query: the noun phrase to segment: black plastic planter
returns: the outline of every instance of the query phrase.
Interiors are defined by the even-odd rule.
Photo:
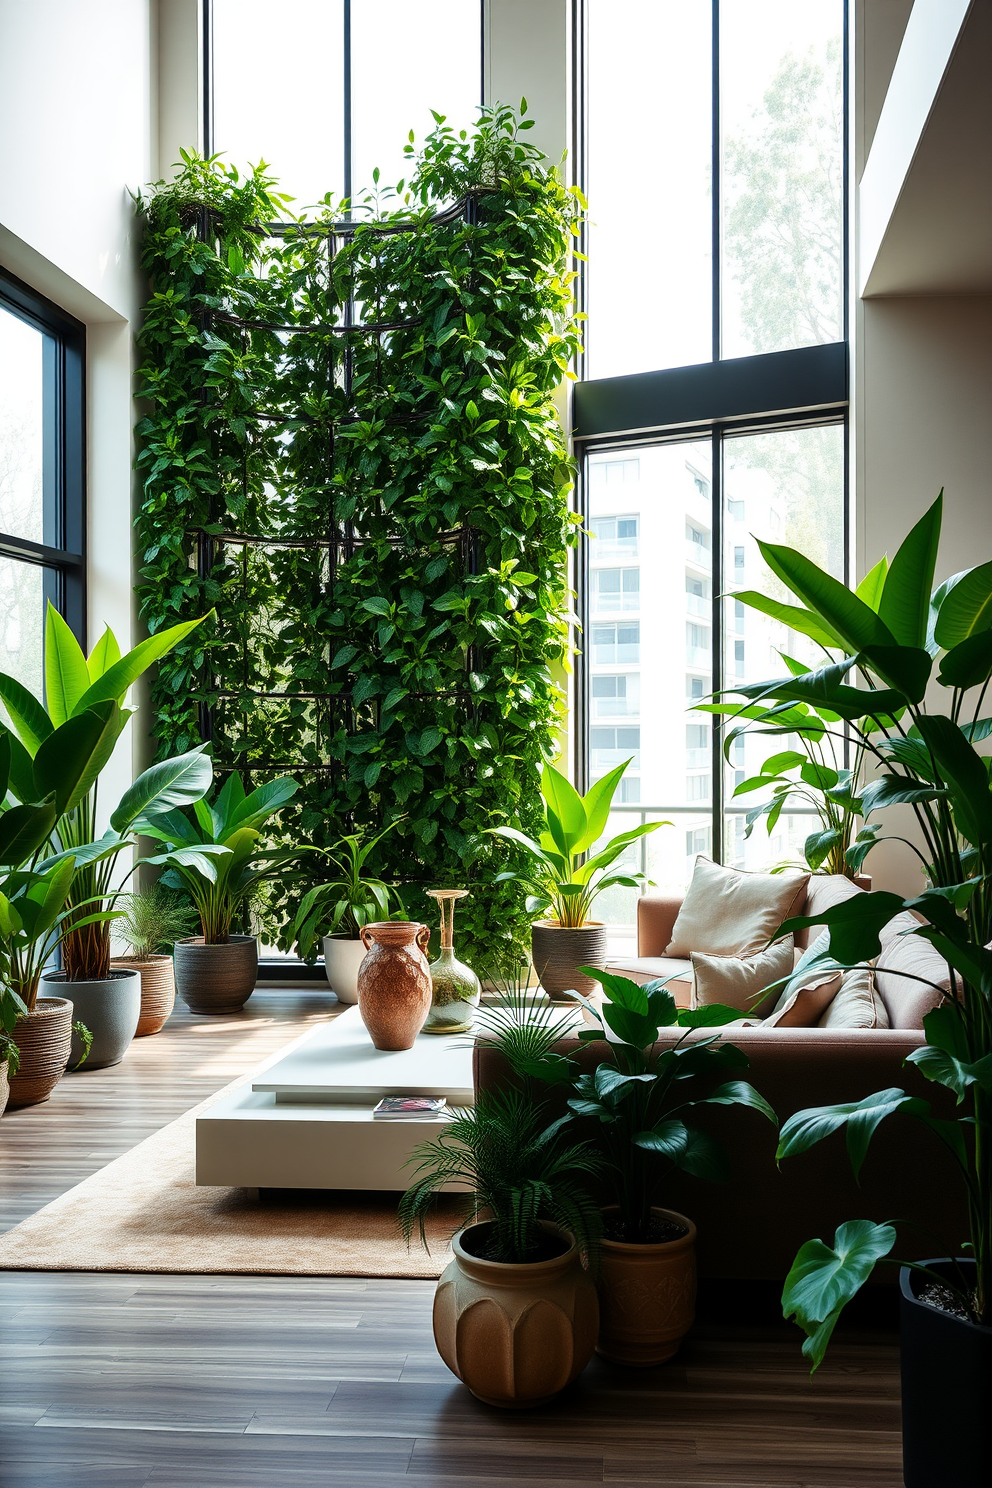
[[[987,1488],[992,1478],[992,1327],[978,1326],[919,1301],[917,1295],[929,1282],[925,1275],[904,1267],[900,1273],[901,1359],[904,1478],[905,1488]],[[939,1259],[924,1264],[956,1283],[961,1272],[970,1280],[974,1275],[974,1262]]]

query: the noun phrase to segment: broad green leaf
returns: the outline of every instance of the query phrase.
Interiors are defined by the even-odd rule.
[[[992,673],[992,629],[979,632],[959,642],[942,657],[937,680],[943,685],[966,690],[984,684]]]
[[[785,1281],[782,1296],[783,1317],[794,1320],[809,1335],[803,1350],[815,1370],[821,1362],[834,1327],[842,1310],[869,1278],[878,1260],[890,1253],[897,1234],[891,1225],[857,1219],[838,1226],[832,1248],[819,1239],[806,1242],[801,1248]]]
[[[801,1110],[786,1120],[781,1129],[776,1160],[806,1152],[821,1140],[847,1126],[847,1146],[855,1177],[859,1174],[870,1139],[879,1123],[888,1116],[901,1110],[911,1114],[925,1114],[928,1108],[926,1103],[897,1088],[887,1088],[858,1101]]]
[[[114,702],[104,702],[66,720],[38,748],[33,762],[38,798],[54,793],[57,810],[60,815],[73,810],[92,788],[110,758],[130,714],[123,711]]]
[[[898,645],[913,648],[923,648],[926,644],[931,593],[941,526],[943,492],[906,536],[890,563],[878,609],[879,618],[886,625]]]
[[[769,567],[840,639],[853,652],[860,652],[869,646],[890,646],[895,643],[892,634],[885,623],[861,600],[841,583],[804,556],[792,549],[758,540],[758,546]]]
[[[942,714],[924,714],[917,719],[917,726],[948,788],[958,830],[974,845],[992,841],[992,797],[986,765],[957,725]]]
[[[756,591],[734,592],[734,599],[772,618],[828,648],[843,649],[843,642],[824,620],[808,610],[772,599]]]
[[[289,777],[283,776],[266,783],[250,793],[235,808],[225,826],[225,833],[238,828],[257,828],[296,795],[299,788],[297,782]]]
[[[26,687],[16,679],[0,672],[0,699],[6,708],[16,735],[32,758],[42,741],[52,733],[53,725],[43,706]]]
[[[878,613],[879,606],[888,570],[888,558],[884,555],[876,565],[870,570],[855,588],[855,593],[869,608]]]
[[[932,656],[924,649],[906,645],[897,647],[873,646],[864,649],[862,657],[882,681],[901,692],[909,702],[919,702],[924,697],[932,668]]]
[[[113,633],[107,625],[100,639],[92,649],[87,660],[87,671],[91,683],[96,681],[113,665],[120,660],[120,648]]]
[[[49,601],[47,610],[44,649],[47,710],[52,723],[56,728],[70,717],[89,686],[89,677],[85,657],[74,635],[65,620]]]
[[[154,765],[140,775],[125,793],[111,817],[111,826],[122,834],[140,817],[147,813],[155,814],[199,801],[209,788],[212,778],[212,762],[200,746],[195,750]]]
[[[778,1125],[776,1113],[764,1097],[750,1083],[735,1079],[720,1086],[699,1103],[721,1105],[741,1105],[755,1110],[766,1117],[773,1125]]]
[[[934,786],[917,782],[908,777],[882,775],[872,781],[863,789],[861,798],[862,814],[867,819],[874,811],[900,804],[909,804],[935,799],[945,792],[937,790]]]
[[[971,1086],[976,1084],[988,1094],[992,1094],[992,1053],[973,1063],[965,1062],[944,1050],[928,1045],[910,1051],[906,1061],[916,1065],[927,1079],[945,1086],[954,1092],[960,1105]]]
[[[560,851],[567,856],[582,850],[578,845],[585,835],[588,825],[586,812],[582,799],[568,780],[548,762],[544,767],[541,778],[541,791],[549,811],[549,826],[553,815],[560,829],[560,837],[551,830]]]
[[[841,833],[836,829],[827,829],[809,834],[805,840],[803,852],[807,865],[815,872],[820,868],[829,855],[832,849],[842,841]]]
[[[55,827],[56,811],[54,800],[38,805],[31,804],[14,806],[0,814],[0,863],[16,868],[27,862],[43,845]]]
[[[929,1044],[947,1052],[962,1060],[967,1061],[970,1055],[966,1031],[961,1012],[955,1004],[943,1003],[925,1015],[923,1021],[924,1030]]]
[[[680,1009],[677,1014],[677,1022],[680,1027],[697,1028],[705,1028],[722,1026],[739,1020],[742,1015],[740,1009],[715,1003],[711,1003],[694,1009]]]
[[[677,1166],[684,1171],[710,1182],[728,1182],[731,1176],[729,1159],[723,1146],[707,1132],[697,1128],[688,1127],[685,1149],[677,1159]]]
[[[934,629],[934,639],[941,647],[951,649],[971,636],[992,628],[992,562],[987,562],[977,567],[963,572],[950,581],[939,608]]]
[[[77,713],[95,703],[110,700],[122,703],[127,692],[149,667],[169,652],[208,617],[204,615],[156,633],[140,643],[112,665],[77,697],[71,711]]]
[[[642,1149],[656,1153],[678,1164],[685,1153],[689,1139],[689,1133],[684,1123],[675,1117],[660,1121],[653,1129],[639,1132],[633,1138],[634,1145]]]
[[[830,931],[830,953],[842,965],[852,965],[878,957],[881,949],[879,932],[905,906],[902,897],[885,891],[856,894],[815,916],[790,918],[780,926],[775,938],[816,925],[826,925]]]

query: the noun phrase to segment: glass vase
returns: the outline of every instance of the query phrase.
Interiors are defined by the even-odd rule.
[[[472,1027],[474,1012],[480,1001],[481,987],[479,980],[472,969],[455,958],[453,944],[454,903],[468,893],[467,889],[429,890],[428,895],[439,903],[441,946],[439,958],[430,964],[433,991],[432,1006],[422,1030],[423,1033],[452,1034],[466,1032]]]

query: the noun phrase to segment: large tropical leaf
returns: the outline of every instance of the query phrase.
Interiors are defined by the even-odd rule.
[[[541,779],[541,791],[546,803],[549,829],[559,851],[567,857],[580,850],[577,843],[585,836],[588,825],[586,811],[582,799],[565,776],[549,763],[543,769]]]
[[[956,643],[942,658],[937,680],[943,685],[966,690],[984,684],[992,673],[992,629],[978,632]]]
[[[66,621],[50,602],[47,607],[44,651],[47,709],[52,723],[56,728],[70,717],[89,686],[89,676],[84,653]]]
[[[887,626],[872,609],[842,584],[803,555],[788,547],[772,544],[759,540],[758,545],[763,557],[773,571],[843,642],[851,652],[861,652],[868,646],[876,645],[885,646],[894,644],[894,638]]]
[[[988,630],[992,625],[992,562],[987,562],[977,567],[963,572],[947,582],[946,591],[940,602],[934,629],[934,639],[942,647],[950,649],[974,634]]]
[[[43,706],[26,687],[16,679],[4,673],[0,673],[0,698],[6,709],[17,737],[29,754],[33,757],[40,743],[52,733],[53,725]]]
[[[280,777],[262,785],[245,797],[233,810],[223,827],[223,836],[237,828],[255,828],[260,826],[295,795],[298,789],[298,783],[290,777]]]
[[[586,826],[575,846],[576,853],[586,851],[597,842],[605,830],[617,785],[630,763],[629,758],[592,785],[582,800],[586,818]]]
[[[877,810],[897,804],[910,804],[934,799],[946,793],[929,784],[922,784],[908,777],[883,775],[870,782],[864,789],[861,796],[861,815],[866,818]]]
[[[879,619],[885,624],[900,646],[924,648],[927,640],[930,600],[941,525],[943,492],[908,533],[890,563],[878,609]]]
[[[45,842],[54,828],[57,817],[54,799],[37,805],[29,804],[14,806],[0,814],[0,864],[17,868],[29,860]]]
[[[876,958],[880,953],[880,930],[905,906],[902,897],[886,891],[855,894],[815,916],[790,918],[780,926],[775,938],[817,925],[827,926],[830,931],[830,953],[842,965],[855,965],[862,961]]]
[[[108,626],[105,626],[102,636],[93,647],[87,660],[87,671],[91,683],[96,681],[120,659],[120,649],[115,636]]]
[[[869,571],[856,587],[855,595],[877,614],[888,570],[888,558],[884,555],[876,565]]]
[[[834,1327],[842,1310],[869,1278],[877,1262],[892,1250],[897,1233],[891,1225],[857,1219],[838,1226],[832,1248],[819,1239],[806,1242],[801,1248],[786,1279],[782,1295],[783,1316],[793,1318],[808,1335],[803,1351],[815,1370],[821,1362]]]
[[[7,788],[16,800],[27,804],[37,797],[32,754],[28,752],[21,740],[4,725],[0,722],[0,736],[5,740],[9,753]]]
[[[139,644],[112,665],[91,684],[84,659],[83,667],[88,685],[76,697],[70,710],[76,712],[102,701],[111,700],[122,703],[129,688],[151,665],[169,652],[180,641],[206,619],[205,615],[157,633]]]
[[[805,1109],[794,1114],[783,1124],[776,1156],[778,1160],[805,1152],[831,1134],[846,1126],[848,1153],[855,1175],[859,1174],[872,1135],[882,1120],[900,1111],[915,1115],[928,1114],[928,1103],[897,1088],[886,1088],[859,1101]]]
[[[111,825],[119,832],[124,832],[140,817],[148,813],[153,815],[200,800],[209,788],[212,780],[212,764],[202,745],[183,755],[155,764],[141,774],[125,793],[111,817]]]
[[[843,643],[826,622],[806,609],[786,604],[768,597],[756,591],[740,591],[733,594],[734,599],[780,622],[795,632],[805,635],[816,642],[828,648],[843,648]]]
[[[764,1116],[774,1125],[779,1125],[776,1113],[764,1097],[749,1082],[734,1080],[724,1083],[700,1101],[692,1104],[741,1105],[757,1111]]]
[[[59,815],[72,811],[92,788],[111,756],[122,731],[131,715],[113,702],[104,702],[66,719],[39,747],[33,761],[37,795],[40,799],[53,792]]]
[[[932,669],[932,658],[926,649],[905,645],[894,647],[872,646],[863,651],[862,656],[869,664],[871,669],[889,686],[898,689],[909,702],[917,703],[923,699]]]
[[[924,714],[917,719],[917,728],[930,751],[949,790],[957,827],[973,846],[992,841],[992,796],[986,764],[959,728],[951,719],[939,714]]]

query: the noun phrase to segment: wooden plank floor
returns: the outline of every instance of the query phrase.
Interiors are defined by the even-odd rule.
[[[900,1488],[897,1350],[893,1338],[845,1338],[814,1382],[808,1380],[794,1332],[699,1328],[675,1362],[659,1370],[625,1371],[596,1360],[566,1397],[536,1412],[506,1413],[478,1404],[446,1370],[434,1351],[430,1319],[433,1283],[378,1280],[0,1272],[0,1488],[395,1488],[475,1488],[610,1485],[621,1488]],[[162,1035],[139,1041],[117,1069],[66,1078],[47,1105],[0,1120],[0,1214],[8,1224],[29,1213],[258,1061],[329,1009],[321,994],[259,991],[242,1017],[211,1021],[177,1013]]]

